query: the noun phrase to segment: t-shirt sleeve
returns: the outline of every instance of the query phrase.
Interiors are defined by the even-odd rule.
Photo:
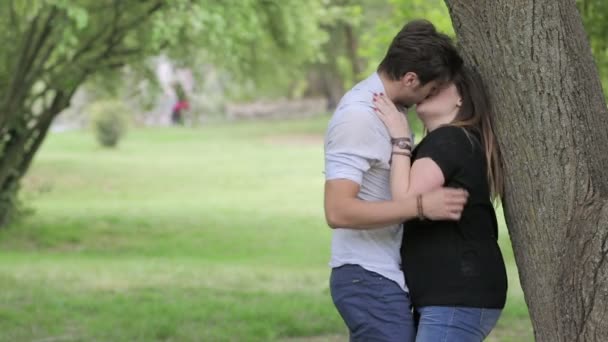
[[[378,130],[378,122],[374,121],[379,119],[372,113],[362,110],[351,110],[341,114],[336,120],[332,120],[328,128],[325,141],[325,176],[326,180],[340,179],[347,179],[362,184],[363,174],[371,168],[374,163],[380,160],[385,147],[384,146],[386,138],[381,135]]]
[[[470,139],[462,128],[451,126],[447,126],[438,128],[426,136],[420,145],[415,158],[419,159],[427,157],[431,159],[438,165],[442,172],[446,183],[449,179],[453,178],[456,173],[461,170],[465,161],[472,152],[472,143]]]

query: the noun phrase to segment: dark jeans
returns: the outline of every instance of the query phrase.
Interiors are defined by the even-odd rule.
[[[410,342],[415,340],[415,330],[409,294],[401,289],[398,284],[376,273],[368,271],[357,265],[345,265],[331,270],[330,288],[333,301],[337,309],[350,331],[350,341],[383,342]]]

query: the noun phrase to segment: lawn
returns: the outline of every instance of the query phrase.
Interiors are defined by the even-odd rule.
[[[88,131],[52,133],[42,148],[23,184],[23,201],[34,211],[0,232],[0,341],[344,341],[345,329],[331,302],[328,289],[328,261],[331,232],[324,223],[322,206],[323,176],[322,136],[328,117],[311,119],[291,121],[225,123],[196,128],[137,129],[131,131],[117,150],[105,150],[98,147]],[[508,266],[510,285],[507,307],[489,341],[532,341],[532,332],[504,223],[501,228],[501,244]]]

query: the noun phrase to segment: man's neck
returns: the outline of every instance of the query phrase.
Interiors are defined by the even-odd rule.
[[[385,94],[391,101],[396,102],[396,98],[398,82],[397,82],[393,80],[387,75],[384,72],[378,71],[378,74],[381,81],[385,90],[386,94]]]

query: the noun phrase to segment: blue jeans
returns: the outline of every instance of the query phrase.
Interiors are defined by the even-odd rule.
[[[495,326],[501,313],[501,309],[492,309],[461,307],[449,307],[429,306],[417,308],[417,311],[420,316],[416,338],[416,342],[479,342],[484,340]]]
[[[337,309],[350,331],[350,341],[381,342],[413,342],[415,337],[415,329],[409,294],[402,289],[397,283],[378,274],[367,270],[357,265],[345,265],[332,269],[330,281],[330,288],[333,301]]]

